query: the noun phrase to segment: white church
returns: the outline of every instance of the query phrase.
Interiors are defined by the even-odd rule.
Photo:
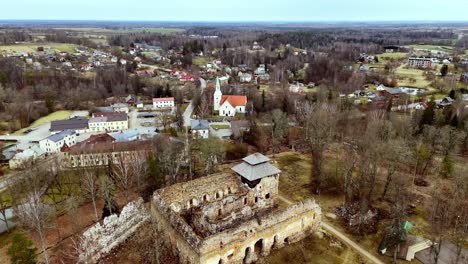
[[[234,95],[222,95],[220,82],[218,78],[216,80],[216,90],[214,94],[214,110],[219,112],[219,116],[234,116],[238,113],[246,113],[247,98],[246,96]]]

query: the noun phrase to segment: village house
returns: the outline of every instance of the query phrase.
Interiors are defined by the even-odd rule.
[[[135,97],[133,95],[129,95],[125,98],[125,102],[126,102],[128,106],[135,106],[136,102]]]
[[[468,84],[468,73],[462,73],[461,76],[461,82],[466,83]]]
[[[236,95],[222,95],[221,86],[218,78],[216,81],[216,90],[214,94],[214,110],[219,112],[219,116],[234,116],[238,113],[246,113],[247,98],[246,96]]]
[[[123,103],[116,103],[112,105],[111,104],[111,108],[112,108],[114,112],[120,112],[127,113],[128,115],[129,111],[129,108],[127,104]]]
[[[321,223],[321,209],[317,203],[311,199],[283,208],[279,207],[279,195],[278,191],[280,170],[271,164],[269,158],[259,153],[255,153],[245,158],[229,172],[211,175],[187,182],[179,183],[156,191],[151,201],[151,214],[158,232],[158,240],[163,242],[166,248],[178,257],[181,263],[197,264],[220,263],[254,263],[271,252],[288,244],[296,242],[319,230]]]
[[[64,148],[70,147],[76,144],[76,135],[75,131],[71,130],[65,130],[58,133],[52,135],[44,139],[39,141],[39,147],[44,151],[47,153],[56,153],[61,152],[62,148],[66,147]]]
[[[200,138],[205,139],[209,137],[209,132],[210,126],[208,121],[206,120],[191,120],[191,130],[192,136],[193,134],[195,138]]]
[[[128,116],[126,113],[118,112],[103,112],[92,115],[94,116],[89,119],[89,132],[110,132],[126,130],[128,129]]]
[[[436,65],[436,63],[435,59],[431,58],[425,58],[411,57],[409,58],[408,59],[408,65],[409,67],[420,68],[434,68]]]
[[[150,78],[154,76],[155,74],[153,69],[146,69],[142,70],[137,70],[136,73],[139,77]]]
[[[252,80],[252,75],[249,73],[245,73],[239,72],[239,76],[240,82],[245,83],[250,83]]]
[[[153,98],[153,108],[156,109],[172,109],[176,106],[175,105],[174,97],[168,97],[164,98]]]
[[[38,146],[33,146],[35,147],[31,147],[24,150],[17,150],[15,155],[9,160],[9,165],[10,169],[20,169],[25,168],[35,163],[37,159],[41,158],[45,156],[46,152]]]

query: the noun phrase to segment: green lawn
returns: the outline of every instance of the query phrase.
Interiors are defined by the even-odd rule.
[[[64,43],[20,43],[22,44],[6,45],[0,45],[0,53],[3,52],[29,53],[33,52],[37,52],[37,47],[44,47],[46,51],[48,49],[60,52],[74,53],[75,51],[76,45],[72,44]]]
[[[28,127],[19,130],[13,133],[15,135],[22,135],[24,131],[30,128],[32,128],[48,123],[52,121],[60,120],[64,120],[69,118],[72,112],[73,111],[60,110],[62,111],[57,111],[50,114],[46,116],[42,117],[35,121]]]
[[[212,62],[212,58],[206,57],[194,57],[192,61],[193,64],[199,66],[206,65],[208,63]]]
[[[209,125],[214,129],[229,129],[230,127],[230,125],[220,125],[212,124],[214,125]]]

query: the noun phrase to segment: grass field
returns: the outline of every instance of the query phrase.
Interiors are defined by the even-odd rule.
[[[192,59],[192,63],[195,65],[199,66],[206,65],[208,63],[212,62],[212,58],[206,57],[195,57]]]
[[[212,124],[214,125],[209,125],[214,129],[229,129],[230,127],[230,125],[218,125]]]
[[[397,68],[395,72],[398,78],[398,85],[400,86],[404,86],[422,88],[427,88],[430,84],[430,82],[426,80],[424,75],[424,70],[422,70],[414,68],[405,68],[405,64],[403,64]],[[413,79],[414,81],[411,80]]]
[[[379,61],[383,59],[383,60],[394,59],[402,59],[407,58],[408,54],[406,53],[400,52],[396,52],[398,53],[386,53],[377,55],[377,56],[379,59]]]
[[[38,127],[39,126],[48,123],[52,121],[60,120],[64,120],[69,118],[72,112],[70,111],[60,110],[62,111],[57,111],[50,114],[44,117],[40,118],[34,122],[28,127],[19,130],[13,133],[13,135],[22,135],[24,131],[30,128]]]
[[[436,50],[441,51],[449,52],[452,51],[453,48],[449,46],[445,46],[427,45],[409,45],[409,47],[420,49]]]
[[[44,47],[46,51],[48,49],[60,52],[74,53],[75,51],[76,45],[72,44],[62,43],[20,43],[22,44],[6,45],[0,45],[0,53],[3,52],[22,53],[26,53],[37,52],[37,47]]]
[[[137,28],[121,29],[117,29],[95,28],[56,28],[54,29],[61,30],[74,31],[86,33],[90,33],[111,34],[128,33],[132,33],[147,32],[151,33],[170,34],[177,33],[185,31],[184,29],[178,28],[166,28],[157,27],[153,28]]]

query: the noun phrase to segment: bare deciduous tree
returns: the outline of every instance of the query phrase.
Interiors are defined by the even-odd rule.
[[[95,217],[95,221],[98,222],[99,220],[96,203],[98,196],[98,179],[97,170],[94,170],[89,168],[84,170],[82,177],[80,178],[81,182],[81,189],[85,197],[91,199],[93,206]]]
[[[45,234],[47,227],[47,223],[52,219],[53,215],[53,208],[41,202],[41,194],[38,190],[34,190],[27,194],[26,198],[23,203],[18,205],[14,208],[15,214],[22,225],[32,230],[38,235],[44,257],[45,262],[49,264],[49,257],[46,248]]]

